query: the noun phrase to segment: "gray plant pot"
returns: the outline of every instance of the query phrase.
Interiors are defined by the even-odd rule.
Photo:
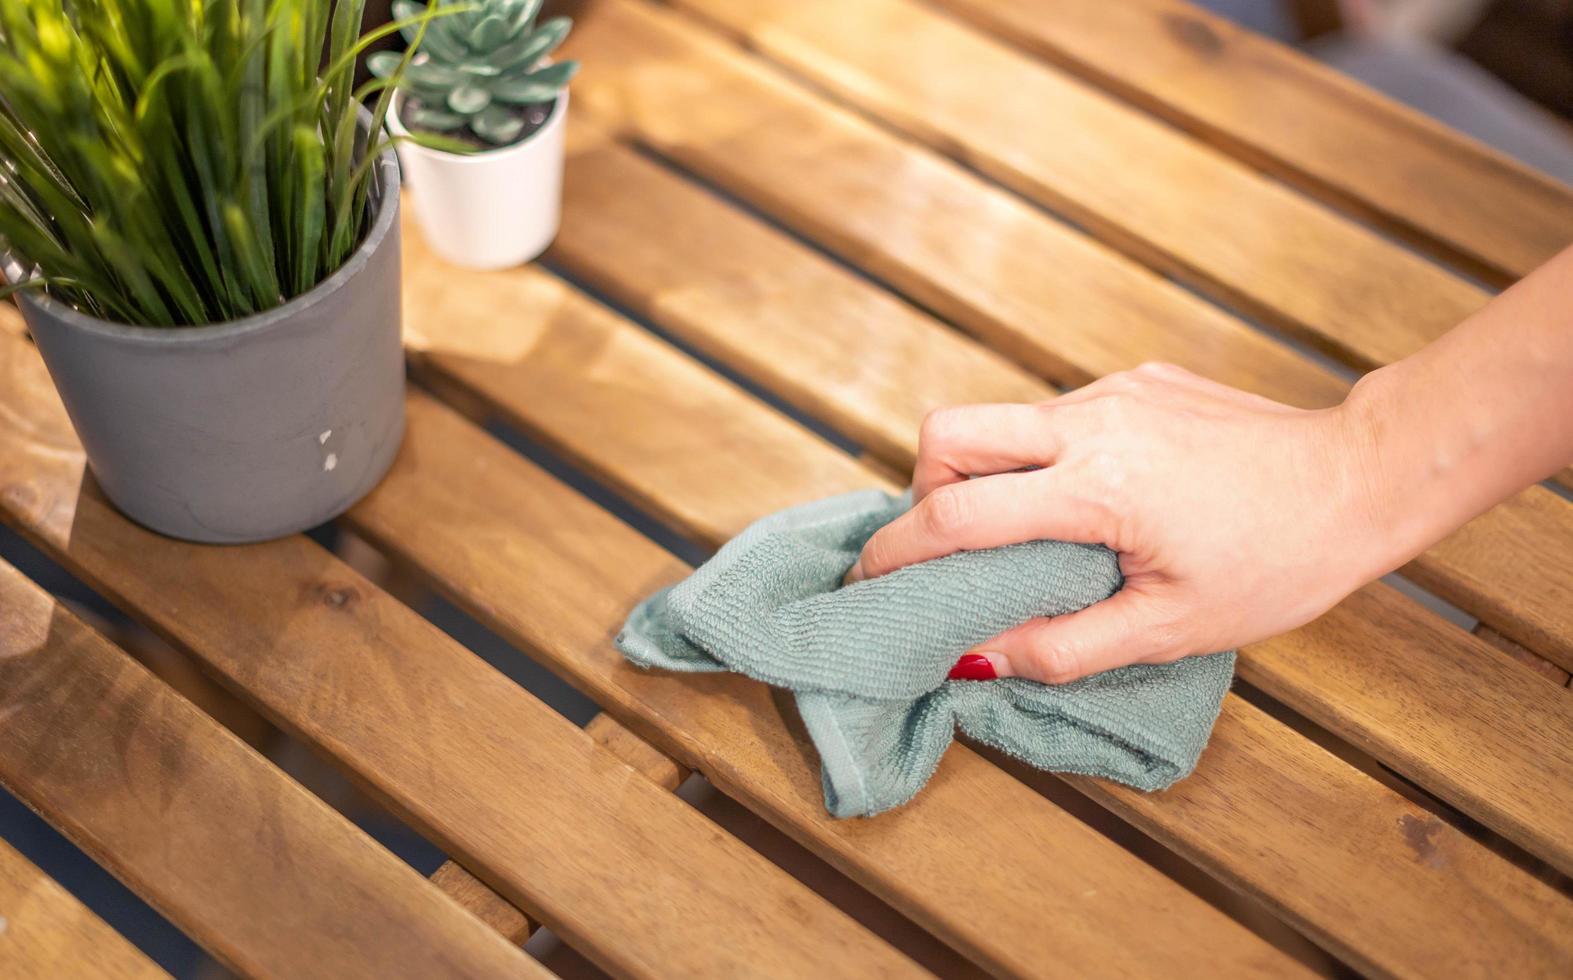
[[[87,454],[90,467],[106,495],[129,517],[159,533],[199,542],[236,543],[273,539],[317,525],[342,513],[377,485],[396,455],[404,427],[404,366],[402,358],[398,168],[391,149],[378,160],[370,195],[376,215],[366,239],[343,267],[310,291],[273,310],[231,322],[192,328],[137,327],[99,320],[40,293],[18,293],[19,305]]]

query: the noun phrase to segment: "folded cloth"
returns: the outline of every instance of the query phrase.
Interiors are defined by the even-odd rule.
[[[942,557],[844,587],[840,583],[870,536],[909,507],[909,500],[870,489],[783,510],[748,527],[686,579],[636,607],[616,641],[628,660],[641,666],[683,671],[734,671],[791,691],[821,760],[826,807],[834,817],[870,816],[910,801],[932,776],[958,725],[970,737],[1042,769],[1105,777],[1148,791],[1164,788],[1193,771],[1232,679],[1234,652],[1186,658],[1167,665],[1130,665],[1056,687],[1018,678],[949,681],[946,676],[962,652],[1033,617],[1067,614],[1108,597],[1123,585],[1115,554],[1105,547],[1044,540]]]

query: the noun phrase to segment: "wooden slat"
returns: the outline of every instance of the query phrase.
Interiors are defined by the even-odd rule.
[[[865,288],[867,284],[827,262],[821,264],[841,274],[812,272],[812,279],[799,284],[755,260],[761,255],[711,231],[712,223],[681,220],[667,225],[659,236],[630,235],[619,238],[621,260],[653,266],[667,264],[661,253],[670,247],[701,253],[726,267],[724,295],[675,289],[639,298],[640,304],[679,314],[702,314],[703,308],[745,301],[763,316],[776,309],[781,315],[756,322],[758,328],[734,334],[724,330],[690,333],[684,338],[709,355],[727,360],[757,377],[769,377],[773,388],[808,413],[828,416],[836,405],[855,403],[857,411],[844,413],[845,434],[890,459],[905,454],[909,422],[934,407],[978,397],[984,379],[989,400],[1019,401],[1042,397],[1044,383],[998,354],[972,343],[888,293]],[[596,210],[611,199],[594,193],[597,180],[580,177],[580,167],[597,167],[604,135],[575,118],[569,131],[579,148],[573,154],[563,206],[576,216],[564,223],[554,255],[567,259],[584,249],[594,249],[613,216]],[[409,343],[419,349],[432,331],[448,353],[461,358],[471,352],[478,371],[499,361],[523,361],[531,352],[512,319],[490,318],[461,333],[447,330],[447,317],[433,323],[405,322]],[[903,350],[897,363],[886,353],[872,357],[865,336],[887,322],[922,325],[924,342]],[[774,367],[780,363],[813,363],[812,381]],[[806,294],[823,295],[823,308],[804,308]],[[599,279],[597,263],[575,262],[576,268]],[[835,329],[824,329],[816,316],[836,316]],[[597,354],[592,341],[584,340],[582,356]],[[708,205],[710,195],[694,192],[693,197]],[[528,285],[519,285],[522,300],[529,300]]]
[[[737,482],[708,471],[707,458],[725,458],[730,472],[772,489],[754,498],[761,510],[856,485],[883,485],[873,474],[842,474],[853,462],[643,334],[531,270],[485,275],[435,266],[411,234],[405,315],[429,343],[423,368],[490,400],[498,411],[553,448],[572,451],[583,465],[675,523],[690,524],[692,512],[718,516],[693,530],[706,542],[717,543],[746,519],[732,498]],[[1216,810],[1205,819],[1163,813],[1164,795],[1126,799],[1098,790],[1101,800],[1130,815],[1151,807],[1167,839],[1234,885],[1251,892],[1350,962],[1376,970],[1426,972],[1462,954],[1558,964],[1573,956],[1572,940],[1558,934],[1573,909],[1528,876],[1448,827],[1436,831],[1452,858],[1444,870],[1415,863],[1400,818],[1431,827],[1431,816],[1233,697],[1220,736],[1232,748],[1213,748],[1189,785]],[[492,613],[492,625],[505,634],[540,644],[542,626],[521,616],[533,583],[555,579],[577,564],[556,541],[551,555],[527,560],[525,545],[556,524],[571,522],[527,463],[489,463],[476,476],[475,497],[490,506],[449,514],[436,484],[397,506],[380,493],[352,515],[364,533],[383,538],[448,585],[459,602]],[[798,812],[779,810],[780,790],[764,794],[757,781],[781,748],[743,766],[731,753],[669,731],[702,723],[744,744],[758,740],[757,727],[706,695],[726,694],[760,704],[763,692],[718,678],[630,677],[611,660],[565,664],[580,684],[618,684],[604,703],[648,727],[648,736],[686,759],[809,844],[843,861],[839,841],[803,830]],[[1044,819],[1007,816],[1003,791],[974,786],[976,756],[947,757],[938,781],[901,817],[870,822],[879,827],[941,819],[959,781],[992,816],[968,836],[982,849],[993,824],[1028,826]],[[463,443],[436,420],[424,420],[411,437],[456,460],[480,457],[483,447]],[[478,572],[452,539],[463,534],[516,543]],[[1319,783],[1297,794],[1294,808],[1243,784],[1259,779],[1293,785],[1301,772],[1321,773]],[[508,321],[513,345],[488,364],[479,355],[489,319]],[[1461,907],[1486,916],[1471,935],[1443,935]],[[711,427],[704,454],[681,452],[686,433]],[[995,926],[993,943],[1006,940],[987,907],[972,897],[964,906]],[[1204,825],[1235,822],[1225,849]],[[815,809],[819,790],[808,773],[794,773]],[[922,904],[908,912],[939,932],[932,907]],[[630,573],[629,603],[651,575]],[[594,356],[557,356],[550,348],[559,343]],[[1099,912],[1102,934],[1124,934]],[[869,835],[858,855],[867,861],[875,839]],[[832,459],[838,461],[834,480],[821,477]],[[527,315],[497,317],[497,310],[529,311]],[[730,420],[718,433],[712,420]]]
[[[478,919],[513,944],[519,945],[529,938],[533,927],[527,916],[484,883],[453,861],[447,861],[431,875],[431,882]]]
[[[534,651],[637,732],[695,769],[962,952],[998,972],[1030,975],[1052,961],[1068,970],[1174,971],[1205,960],[1224,973],[1292,970],[1280,953],[966,749],[953,750],[920,806],[888,820],[834,821],[826,815],[812,750],[801,740],[791,703],[738,676],[648,673],[629,666],[608,640],[636,600],[687,571],[675,559],[444,409],[412,402],[407,459],[423,459],[457,474],[475,491],[462,501],[440,490],[430,471],[404,466],[349,515],[356,530],[427,571],[438,585],[503,636]],[[1111,933],[1128,937],[1116,949],[1101,938]],[[609,379],[615,389],[635,379]]]
[[[578,83],[576,112],[588,112],[709,178],[904,291],[1052,381],[1069,384],[1154,359],[1175,361],[1207,376],[1295,404],[1334,404],[1347,389],[1345,382],[1205,304],[1100,249],[1006,194],[798,89],[677,15],[625,0],[601,0],[576,27],[573,52],[602,64]],[[1573,667],[1573,504],[1537,486],[1499,506],[1417,560],[1411,571],[1433,589],[1516,640],[1565,667]],[[658,241],[681,242],[686,215],[669,218]]]
[[[510,947],[409,868],[98,634],[9,565],[0,562],[0,782],[213,954],[242,975],[280,977],[327,975],[339,977],[546,975],[518,950]]]
[[[1375,221],[1379,225],[1501,284],[1523,276],[1573,240],[1573,190],[1370,90],[1307,57],[1185,2],[1160,0],[936,0],[941,5],[1080,75],[1276,176]]]
[[[674,792],[687,777],[688,771],[669,756],[661,752],[618,722],[612,715],[601,713],[585,728],[597,742],[657,785]]]
[[[87,977],[120,980],[149,980],[169,976],[94,913],[4,841],[0,839],[0,974],[14,980],[55,980],[62,977]]]
[[[1102,781],[1070,776],[1071,784],[1237,888],[1278,908],[1275,896],[1307,890],[1323,895],[1335,932],[1328,936],[1287,908],[1287,916],[1361,972],[1402,976],[1561,976],[1573,968],[1573,945],[1560,924],[1570,909],[1568,897],[1525,870],[1509,864],[1486,847],[1322,749],[1306,750],[1311,743],[1285,725],[1270,723],[1260,710],[1231,694],[1229,707],[1220,718],[1202,772],[1156,796]],[[1338,940],[1340,929],[1364,933],[1371,927],[1405,934],[1403,959],[1363,959]],[[1447,896],[1434,878],[1456,874],[1468,880],[1465,896]],[[1247,813],[1277,814],[1265,834]]]
[[[911,0],[675,0],[787,68],[940,152],[950,155],[1065,216],[1112,246],[1267,324],[1282,328],[1362,369],[1408,356],[1458,323],[1487,300],[1485,292],[1218,151],[1058,70]]]
[[[590,737],[303,536],[240,549],[195,546],[151,535],[115,513],[84,474],[82,453],[34,350],[13,339],[0,338],[0,514],[45,551],[194,656],[281,726],[343,765],[393,809],[513,903],[610,971],[636,976],[727,975],[770,961],[783,972],[875,975],[910,974],[913,965],[858,925],[593,742]],[[607,621],[620,609],[591,589],[584,602],[602,605]],[[404,455],[404,468],[422,467],[419,450]]]
[[[1566,687],[1570,680],[1569,672],[1548,661],[1487,626],[1479,624],[1474,631],[1477,636],[1558,686]]]
[[[523,943],[535,928],[526,915],[461,866],[450,860],[432,874],[431,880],[473,914],[513,943]],[[586,726],[586,730],[596,742],[664,789],[676,790],[686,776],[686,771],[677,763],[619,724],[610,716],[601,712]]]
[[[908,0],[807,0],[672,0],[869,113],[1064,215],[1127,254],[1187,282],[1224,303],[1364,369],[1396,361],[1441,335],[1486,302],[1484,291],[1306,199],[1283,185],[1057,70],[1011,50]],[[1554,478],[1573,488],[1573,469],[1564,469]]]
[[[1500,632],[1565,669],[1573,669],[1573,503],[1544,487],[1532,487],[1460,528],[1402,570],[1407,576],[1483,621]]]
[[[810,335],[834,333],[838,350],[852,362],[886,365],[899,389],[902,366],[931,346],[942,329],[916,312],[865,322],[838,313],[842,296],[850,296],[849,311],[858,309],[857,293],[875,292],[870,286],[624,148],[595,138],[595,131],[575,140],[565,200],[565,223],[552,256],[565,267],[654,319],[661,328],[714,353],[766,386],[785,393],[816,385],[827,369]],[[1412,755],[1414,728],[1406,703],[1413,696],[1446,706],[1485,682],[1495,683],[1497,659],[1454,629],[1441,630],[1436,648],[1416,637],[1393,636],[1379,624],[1389,611],[1406,621],[1413,604],[1384,588],[1372,588],[1372,622],[1350,624],[1349,641],[1317,655],[1308,674],[1264,663],[1256,679],[1274,694],[1327,721],[1349,738],[1382,746],[1375,754],[1438,782],[1432,789],[1470,809],[1473,815],[1538,850],[1564,854],[1562,865],[1573,863],[1573,841],[1516,769],[1500,767],[1494,756],[1473,750],[1480,738],[1523,735],[1522,750],[1550,767],[1557,794],[1573,793],[1567,706],[1545,703],[1545,692],[1521,676],[1500,690],[1509,703],[1521,694],[1527,715],[1515,709],[1505,729],[1486,701],[1463,705],[1463,712],[1430,716],[1438,725],[1420,743],[1437,745],[1450,761],[1440,768]],[[884,423],[862,409],[879,389],[844,399],[816,398],[822,419],[844,431]],[[956,361],[945,394],[965,394],[970,377],[978,378],[977,400],[984,400],[999,382],[985,374],[988,364]],[[885,443],[901,445],[900,466],[912,465],[921,412],[886,430]],[[457,309],[486,302],[484,288],[466,281],[441,287],[444,304]],[[772,350],[766,371],[731,359],[728,351],[757,343]],[[1358,685],[1349,694],[1326,694],[1321,675],[1341,670]],[[1396,670],[1390,673],[1362,650],[1363,645],[1394,651]],[[498,387],[506,383],[500,369],[470,376],[471,384]],[[778,327],[795,315],[804,341],[777,337]],[[748,476],[787,497],[786,485],[759,472]],[[559,375],[552,388],[565,400],[578,382]],[[662,236],[659,250],[639,245],[682,223],[683,233]],[[754,269],[750,289],[734,288],[744,267]],[[1342,609],[1334,614],[1341,623],[1352,618]],[[1497,561],[1489,549],[1476,561]],[[1040,384],[1036,398],[1052,393]]]
[[[635,601],[685,570],[674,558],[570,493],[535,467],[456,423],[452,415],[423,405],[411,419],[409,458],[430,460],[420,468],[401,467],[348,517],[357,530],[426,571],[438,586],[501,634],[535,651],[633,730],[694,768],[959,950],[1000,972],[1033,974],[1049,959],[1070,969],[1176,969],[1215,956],[1221,971],[1265,967],[1274,953],[1211,909],[965,749],[954,751],[921,806],[889,819],[837,822],[826,816],[812,752],[797,735],[794,709],[761,686],[733,676],[679,676],[630,668],[607,641]],[[496,281],[425,262],[418,240],[410,243],[406,322],[422,344],[421,371],[482,391],[515,388],[553,422],[530,431],[598,472],[604,452],[642,460],[639,479],[618,483],[648,507],[712,540],[717,522],[735,531],[761,512],[801,500],[802,488],[772,478],[777,469],[800,466],[817,487],[849,489],[872,482],[850,458],[827,452],[819,439],[743,398],[709,372],[607,314],[587,315],[587,303],[547,277],[525,270]],[[731,492],[695,498],[693,508],[665,503],[695,475]],[[440,492],[432,474],[450,466],[473,490],[461,500]],[[678,414],[653,440],[638,420],[655,411]],[[1132,938],[1115,952],[1096,939],[1110,930]],[[763,468],[737,463],[757,452],[773,461]],[[1010,851],[1011,861],[995,863],[979,856]],[[978,820],[978,800],[986,800],[991,819]]]
[[[485,459],[471,507],[456,508],[428,497],[435,489],[422,470],[402,471],[350,514],[356,529],[404,556],[505,636],[536,649],[634,730],[690,764],[962,951],[1005,972],[1033,972],[1052,949],[1060,964],[1095,963],[1102,954],[1086,937],[1160,905],[1174,921],[1121,953],[1136,964],[1176,966],[1201,952],[1190,936],[1207,936],[1235,966],[1266,952],[1151,872],[964,749],[946,762],[961,786],[925,793],[924,806],[895,820],[833,821],[826,817],[811,754],[782,719],[782,708],[761,686],[726,676],[673,676],[628,669],[605,639],[655,581],[682,574],[675,560],[570,496],[521,458],[502,459],[481,440],[457,439],[447,415],[427,411],[410,439],[458,459]],[[529,389],[534,434],[575,457],[666,518],[712,540],[717,520],[735,531],[763,511],[801,501],[802,486],[772,479],[780,469],[799,466],[817,488],[853,489],[872,484],[865,471],[804,430],[744,400],[707,370],[605,312],[595,316],[583,299],[544,275],[524,271],[496,280],[437,266],[417,272],[429,258],[413,235],[406,258],[412,277],[406,318],[423,372],[479,393]],[[694,510],[667,503],[695,474],[740,499],[714,508],[721,495],[700,498]],[[624,558],[589,579],[581,547],[620,551]],[[979,869],[977,853],[1018,852],[1010,867]],[[465,540],[495,541],[466,574]],[[634,421],[655,409],[666,419],[656,439]],[[577,610],[589,590],[609,596],[612,609]],[[625,471],[601,466],[605,453],[641,462]],[[977,822],[977,795],[982,793],[995,820]],[[1105,890],[1085,904],[1064,904],[1096,886]],[[421,530],[405,526],[416,513],[429,514]],[[738,464],[768,454],[769,467]],[[529,316],[498,316],[497,310],[529,311]],[[913,848],[923,849],[923,864],[912,865]],[[1043,906],[1021,898],[1043,892]],[[575,531],[541,537],[551,527]],[[1017,833],[1034,842],[1010,845]]]
[[[1311,366],[1291,350],[1002,190],[813,95],[682,15],[630,0],[599,0],[578,19],[566,53],[593,61],[598,69],[575,81],[575,112],[587,114],[717,183],[988,342],[1016,361],[1058,383],[1072,386],[1154,357],[1182,364],[1204,375],[1304,406],[1336,404],[1345,387],[1336,374]]]

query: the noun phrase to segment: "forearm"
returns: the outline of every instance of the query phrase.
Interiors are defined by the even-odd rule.
[[[1370,492],[1372,517],[1383,541],[1378,554],[1371,555],[1375,574],[1397,567],[1491,506],[1573,462],[1573,251],[1571,247],[1496,299],[1445,336],[1409,358],[1366,376],[1343,406],[1365,451],[1359,463],[1367,471],[1354,478]]]

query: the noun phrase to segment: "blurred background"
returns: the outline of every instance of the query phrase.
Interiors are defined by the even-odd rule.
[[[1257,31],[1303,49],[1314,57],[1371,86],[1564,181],[1573,185],[1573,0],[1204,0],[1199,4]]]
[[[1573,186],[1573,0],[1196,0],[1200,6],[1297,48],[1368,85]],[[0,556],[64,599],[122,646],[421,871],[431,873],[444,855],[348,784],[342,777],[205,679],[184,657],[129,621],[1,526]],[[227,974],[180,933],[1,789],[0,834],[177,977],[218,978]],[[327,527],[313,535],[564,714],[582,724],[594,714],[594,706],[547,673],[510,654],[505,642],[391,568],[371,548]],[[724,815],[725,799],[693,800],[757,848],[796,848],[767,827],[750,825],[746,812]],[[565,466],[558,475],[681,554],[685,547],[580,480]],[[367,25],[388,21],[390,0],[369,0]],[[559,960],[551,965],[566,975],[593,975],[587,964]],[[510,441],[518,436],[501,429],[493,434]],[[573,3],[549,2],[546,7],[572,9]],[[531,447],[530,455],[540,461],[541,447]]]
[[[1292,46],[1391,97],[1573,186],[1573,0],[1188,0],[1236,23]],[[390,0],[368,0],[367,23],[388,21]],[[582,0],[547,3],[570,13]],[[1054,0],[1041,0],[1051,10]]]

